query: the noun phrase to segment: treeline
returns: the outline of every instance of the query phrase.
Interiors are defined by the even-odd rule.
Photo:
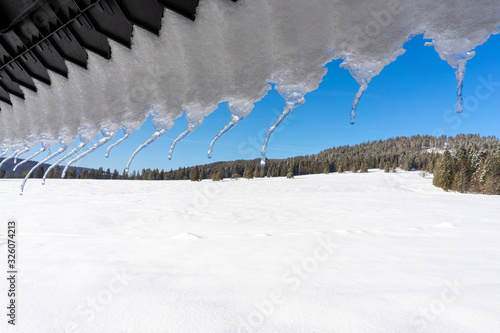
[[[366,172],[370,169],[382,169],[388,172],[394,172],[399,168],[406,171],[419,170],[434,174],[434,184],[446,190],[453,190],[465,193],[500,194],[500,141],[494,136],[484,137],[477,135],[458,135],[454,137],[440,136],[442,137],[426,136],[400,137],[364,143],[353,146],[343,146],[322,151],[318,154],[279,160],[267,160],[265,168],[260,166],[260,160],[225,162],[182,169],[165,173],[165,179],[189,179],[193,180],[210,179],[219,180],[226,178],[285,177],[292,177],[296,175],[302,175],[337,172]],[[155,175],[146,170],[144,175]]]
[[[65,178],[70,179],[124,179],[116,169],[113,173],[108,168],[105,172],[102,167],[98,169],[78,168],[74,167],[70,169]],[[7,169],[0,169],[0,178],[25,178],[31,168],[24,168],[23,170],[14,172]],[[45,164],[38,168],[31,174],[30,178],[43,178],[43,176],[50,165]],[[51,169],[47,175],[47,178],[60,178],[62,175],[63,167],[57,166]]]
[[[90,169],[78,170],[73,167],[66,178],[91,179],[169,180],[189,180],[196,181],[206,179],[221,180],[225,178],[233,178],[291,177],[299,175],[339,172],[366,172],[370,169],[381,169],[395,172],[397,168],[405,170],[421,170],[434,174],[434,184],[446,190],[452,190],[467,193],[500,194],[500,142],[495,136],[484,137],[477,135],[459,135],[455,137],[443,136],[439,137],[429,136],[400,137],[363,143],[353,146],[343,146],[325,150],[317,154],[284,159],[267,160],[265,168],[260,166],[260,160],[241,160],[229,162],[218,162],[210,164],[167,171],[156,169],[144,169],[139,172],[134,171],[130,174],[125,176],[116,170]],[[61,168],[57,167],[51,171],[49,178],[60,178]],[[35,172],[34,177],[40,178],[44,168]]]
[[[464,193],[500,194],[500,150],[488,151],[479,149],[475,146],[466,148],[462,146],[455,150],[444,152],[437,162],[434,168],[434,175],[433,184],[447,191],[452,190]]]

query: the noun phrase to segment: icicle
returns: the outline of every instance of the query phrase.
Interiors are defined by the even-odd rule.
[[[80,144],[69,153],[61,158],[48,168],[45,173],[43,177],[42,184],[43,185],[45,184],[46,178],[48,174],[50,171],[61,163],[75,154],[85,146],[88,142],[82,141]],[[63,149],[66,150],[67,148]]]
[[[17,163],[13,169],[13,171],[16,171],[17,168],[30,160],[35,157],[39,155],[44,152],[47,148],[44,146],[41,148],[35,153],[25,159],[18,164]]]
[[[457,108],[456,112],[459,114],[463,113],[463,96],[464,78],[465,76],[467,59],[463,59],[458,61],[458,67],[456,72],[457,84]]]
[[[208,158],[212,158],[213,152],[214,147],[216,142],[224,135],[240,122],[251,112],[253,108],[253,104],[248,102],[240,103],[232,101],[228,103],[228,107],[231,111],[232,117],[231,121],[220,131],[212,141],[208,153]]]
[[[19,150],[19,149],[15,151],[14,152],[11,156],[10,156],[4,159],[0,164],[0,168],[2,167],[5,162],[11,159],[16,155]]]
[[[136,149],[129,159],[128,163],[125,167],[124,172],[126,174],[128,174],[130,166],[136,155],[145,148],[155,141],[161,136],[166,134],[168,130],[164,129],[160,129],[162,130],[157,131],[145,142]]]
[[[275,122],[270,128],[267,133],[261,153],[261,166],[263,167],[265,166],[266,154],[268,145],[270,138],[275,131],[283,122],[290,114],[295,108],[303,104],[305,100],[302,92],[298,91],[293,91],[286,94],[282,94],[283,98],[285,98],[286,104],[285,109]]]
[[[21,185],[20,191],[20,195],[22,195],[26,183],[28,179],[34,170],[36,170],[38,167],[47,162],[56,156],[60,154],[66,150],[68,148],[66,147],[60,147],[57,151],[52,154],[50,154],[44,159],[38,163],[32,168],[24,179]]]
[[[137,154],[154,142],[161,136],[165,135],[168,129],[172,127],[173,123],[170,118],[166,117],[160,116],[158,111],[161,106],[150,104],[150,114],[153,118],[152,123],[155,129],[155,133],[151,137],[138,147],[130,157],[126,165],[124,170],[124,174],[128,174],[130,166]],[[121,141],[125,140],[131,133],[127,133]],[[120,141],[116,143],[117,145]]]
[[[171,160],[172,160],[172,156],[175,149],[176,144],[182,140],[190,134],[192,132],[188,129],[185,129],[173,142],[169,150],[168,159]]]
[[[85,157],[99,148],[111,140],[112,140],[116,133],[111,131],[101,131],[103,138],[100,140],[90,148],[85,151],[67,163],[67,164],[63,170],[61,177],[61,178],[65,178],[66,173],[69,167],[73,164]]]
[[[203,123],[203,119],[202,119],[195,122],[188,124],[188,125],[187,129],[180,134],[173,142],[169,150],[168,159],[172,161],[172,156],[176,145],[191,133]]]
[[[17,164],[17,158],[21,155],[29,151],[32,148],[25,147],[24,149],[19,151],[14,157],[14,164]],[[14,170],[15,172],[15,167]]]
[[[124,129],[123,132],[124,132],[124,136],[115,143],[109,146],[106,151],[106,158],[109,158],[110,151],[115,147],[122,143],[125,140],[130,137],[131,134],[132,133]]]
[[[352,106],[351,113],[350,123],[351,125],[355,125],[356,115],[357,108],[359,103],[365,92],[368,87],[368,84],[365,80],[361,85],[355,97],[355,99]]]
[[[213,154],[213,150],[216,142],[224,135],[228,132],[242,120],[245,118],[241,115],[237,115],[233,114],[232,116],[232,120],[222,129],[212,141],[209,148],[208,153],[208,158],[212,158]]]
[[[466,67],[467,61],[473,58],[476,53],[472,51],[462,53],[450,55],[446,54],[443,59],[447,60],[450,65],[456,69],[456,73],[455,73],[457,81],[457,107],[456,112],[459,114],[463,113],[463,94],[464,80],[466,71]]]

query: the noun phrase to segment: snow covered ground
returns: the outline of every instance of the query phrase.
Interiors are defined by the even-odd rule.
[[[6,232],[8,218],[18,220],[19,283],[17,326],[6,324],[7,282],[3,277],[0,284],[3,332],[303,332],[500,332],[500,197],[446,193],[432,186],[430,177],[423,179],[418,172],[391,174],[371,170],[369,174],[337,174],[297,177],[292,180],[282,179],[226,180],[222,182],[50,180],[43,188],[38,180],[28,182],[24,196],[18,196],[20,180],[0,180],[0,268],[6,273]]]

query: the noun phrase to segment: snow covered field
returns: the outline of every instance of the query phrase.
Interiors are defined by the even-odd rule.
[[[282,179],[226,180],[222,182],[50,180],[42,187],[39,180],[29,181],[24,196],[18,196],[20,180],[0,180],[0,267],[6,272],[6,231],[9,218],[18,220],[19,284],[17,327],[7,326],[7,280],[1,279],[2,332],[273,332],[500,332],[500,197],[446,193],[432,186],[430,178],[423,179],[417,172],[390,174],[372,170],[369,174],[337,174],[297,177],[292,180]]]

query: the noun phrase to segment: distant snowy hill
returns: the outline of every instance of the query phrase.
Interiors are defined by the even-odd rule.
[[[0,169],[1,170],[8,172],[11,174],[15,174],[15,173],[20,174],[25,170],[29,170],[35,166],[38,162],[36,161],[28,161],[23,164],[19,167],[17,168],[15,172],[13,170],[16,164],[14,164],[14,160],[10,159],[4,163]],[[45,170],[52,164],[45,163],[40,166]],[[84,170],[91,170],[88,168],[77,167],[75,168],[79,171],[77,172]],[[17,159],[18,164],[25,160],[22,159]],[[0,164],[2,161],[6,158],[0,158]]]
[[[21,165],[18,169],[17,167],[16,172],[20,174],[21,173],[25,170],[28,169],[28,170],[35,166],[38,162],[34,161],[28,161]],[[14,160],[10,159],[4,163],[0,169],[1,170],[7,171],[12,174],[14,173],[13,170],[16,164],[14,164]],[[44,164],[41,166],[45,169],[48,168],[51,164]],[[18,159],[17,162],[19,163],[23,161],[23,159]],[[6,158],[0,158],[0,164],[4,159]]]

